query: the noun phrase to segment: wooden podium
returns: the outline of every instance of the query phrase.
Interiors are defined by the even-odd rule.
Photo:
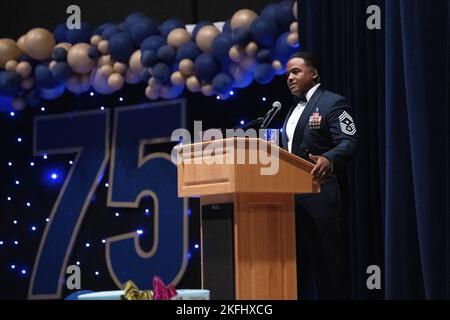
[[[234,295],[231,299],[297,299],[296,241],[295,228],[295,214],[294,193],[319,193],[319,187],[314,183],[310,173],[314,165],[309,162],[273,145],[268,145],[264,140],[252,138],[234,138],[204,142],[175,147],[178,153],[178,197],[199,197],[202,208],[208,205],[228,203],[232,203],[232,235],[230,239],[232,250],[232,274]],[[202,220],[201,225],[202,253],[202,287],[209,288],[204,282],[205,263],[204,242],[205,226]],[[210,270],[216,268],[219,278],[222,265],[217,262],[215,266],[209,265]],[[263,175],[264,169],[271,166],[277,169]],[[220,295],[214,295],[219,299],[229,299]],[[214,239],[219,243],[225,239]],[[269,151],[264,156],[264,149]]]

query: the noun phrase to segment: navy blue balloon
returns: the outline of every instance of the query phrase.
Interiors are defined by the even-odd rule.
[[[67,59],[67,51],[65,48],[61,47],[56,47],[58,48],[54,48],[52,52],[52,59],[59,62],[65,62]]]
[[[72,71],[70,67],[67,63],[63,62],[59,62],[52,68],[51,72],[53,76],[56,80],[61,82],[65,81],[72,75]]]
[[[161,47],[157,52],[158,59],[162,62],[168,65],[172,65],[175,61],[176,56],[176,52],[175,49],[168,45],[165,45]]]
[[[260,17],[274,21],[276,21],[276,14],[277,8],[279,5],[279,3],[274,3],[267,5],[261,12]]]
[[[66,24],[62,23],[58,25],[57,25],[53,31],[53,35],[56,41],[56,43],[67,42],[67,34],[68,28],[67,30]]]
[[[130,32],[134,24],[140,20],[145,19],[147,19],[147,17],[144,13],[140,12],[134,12],[127,16],[123,23],[123,27],[125,31]]]
[[[280,31],[275,21],[259,17],[251,24],[250,31],[252,36],[254,40],[259,46],[268,47],[272,46],[280,33]]]
[[[294,48],[290,46],[287,42],[287,38],[290,33],[289,30],[281,35],[280,36],[277,40],[274,50],[274,58],[280,60],[283,64],[288,61],[289,57],[298,51],[298,48]]]
[[[109,41],[108,49],[109,47],[109,52],[114,59],[118,61],[126,63],[135,49],[131,38],[129,34],[125,32],[121,32],[112,36]]]
[[[81,28],[79,29],[68,30],[67,33],[67,41],[73,44],[84,42],[85,43],[89,43],[92,35],[92,28],[86,23],[81,23]]]
[[[200,53],[201,53],[199,48],[198,47],[195,42],[187,42],[179,48],[178,49],[176,55],[176,61],[179,62],[184,59],[189,59],[193,61],[197,58]]]
[[[238,28],[232,31],[232,38],[233,44],[236,44],[242,46],[242,47],[248,44],[251,40],[251,36],[250,31],[245,28]]]
[[[96,28],[93,32],[93,35],[99,35],[101,36],[104,30],[109,27],[115,26],[115,24],[108,22],[109,23],[105,23]]]
[[[28,62],[33,65],[36,63],[36,60],[35,60],[28,55],[24,53],[22,54],[21,54],[17,60],[19,62],[25,61]]]
[[[34,71],[34,77],[38,86],[46,89],[50,89],[55,87],[58,85],[58,81],[53,77],[52,73],[48,67],[48,66],[40,64],[41,65],[37,65]]]
[[[199,30],[203,27],[209,25],[213,25],[213,23],[209,21],[201,21],[197,23],[192,32],[192,39],[196,39],[196,36]]]
[[[293,6],[294,2],[292,1],[284,1],[280,3],[279,4],[276,9],[276,21],[281,30],[284,31],[289,30],[290,26],[291,23],[295,21],[295,18],[293,14]]]
[[[144,69],[140,72],[140,76],[143,81],[146,82],[151,78],[151,74],[149,73],[148,69]]]
[[[165,21],[159,28],[164,39],[166,39],[168,35],[173,29],[180,28],[185,28],[185,25],[181,20],[172,18]]]
[[[143,19],[141,19],[137,21],[132,25],[130,33],[134,43],[136,46],[140,46],[144,39],[145,39],[150,36],[155,35],[160,35],[160,31],[157,23],[151,19],[147,18]]]
[[[141,55],[141,63],[144,67],[149,68],[151,67],[158,62],[158,58],[155,52],[151,50],[145,50],[147,51],[143,51]]]
[[[273,79],[275,75],[275,72],[271,64],[263,63],[259,65],[256,68],[254,75],[256,81],[261,84],[266,84],[270,83]]]
[[[158,63],[152,68],[152,72],[155,79],[162,83],[166,84],[170,82],[171,69],[170,68],[167,64],[162,63]]]
[[[217,75],[221,70],[221,65],[211,54],[207,53],[203,53],[196,58],[194,63],[195,69],[195,73],[199,79],[207,82],[211,82],[215,75]]]
[[[93,45],[89,47],[88,52],[88,57],[93,60],[95,60],[101,56],[101,53],[97,47]]]
[[[147,37],[141,44],[140,48],[142,52],[147,50],[151,50],[155,52],[156,53],[160,47],[166,44],[166,42],[163,37],[155,35],[153,36]]]
[[[106,27],[105,27],[101,35],[103,39],[109,40],[112,36],[121,32],[123,31],[116,25],[113,24]]]
[[[230,33],[225,32],[220,34],[213,40],[211,53],[213,57],[220,61],[225,65],[226,65],[232,61],[229,57],[229,51],[233,44],[232,38],[232,34]]]
[[[212,86],[215,92],[219,94],[225,94],[229,93],[232,88],[233,84],[233,80],[232,77],[227,74],[223,73],[220,73],[214,77],[212,82]]]
[[[261,63],[271,63],[272,61],[272,54],[271,50],[267,49],[262,49],[258,51],[256,55],[256,59]]]
[[[78,297],[83,294],[87,294],[92,293],[95,291],[85,290],[82,290],[71,293],[63,300],[78,300]]]
[[[33,107],[34,107],[40,104],[41,98],[39,90],[40,89],[34,88],[32,90],[28,91],[25,95],[26,104]]]
[[[10,71],[0,71],[0,95],[8,96],[9,97],[16,97],[21,90],[21,78],[17,73]]]
[[[229,20],[231,19],[227,20],[224,24],[223,29],[222,27],[222,32],[232,32],[231,25],[231,20]]]

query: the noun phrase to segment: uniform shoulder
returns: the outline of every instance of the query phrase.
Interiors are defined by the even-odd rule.
[[[348,102],[348,100],[347,98],[343,96],[328,90],[325,89],[324,88],[322,97],[329,101],[334,103],[341,102],[343,101]]]

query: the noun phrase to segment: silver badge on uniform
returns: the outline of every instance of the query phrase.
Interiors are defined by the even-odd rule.
[[[345,110],[339,117],[340,124],[341,130],[344,133],[348,135],[354,135],[356,132],[356,128],[353,120],[350,114],[348,114]]]

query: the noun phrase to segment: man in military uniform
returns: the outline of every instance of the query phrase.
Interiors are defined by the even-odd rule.
[[[343,219],[341,212],[341,195],[337,173],[342,171],[350,158],[355,156],[357,137],[349,101],[345,98],[322,88],[320,81],[319,64],[315,56],[307,52],[298,52],[291,57],[287,64],[287,84],[296,102],[289,112],[284,123],[282,134],[282,146],[290,152],[315,164],[311,173],[316,183],[320,184],[321,190],[319,194],[296,195],[297,262],[298,276],[299,299],[338,299],[347,298],[345,278]]]

